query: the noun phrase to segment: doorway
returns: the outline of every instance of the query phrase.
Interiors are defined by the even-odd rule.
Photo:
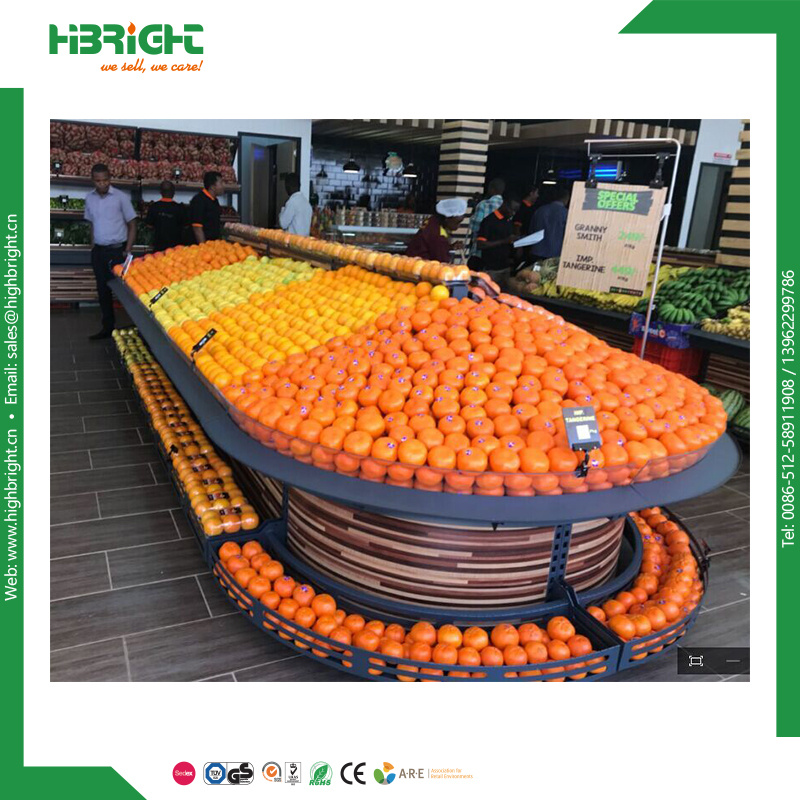
[[[717,249],[724,215],[724,209],[733,167],[728,165],[701,163],[687,242],[687,247],[694,249]]]
[[[242,190],[242,203],[241,216],[244,223],[261,227],[274,228],[278,227],[278,214],[288,198],[283,179],[289,173],[299,171],[300,157],[300,140],[295,138],[266,136],[255,134],[240,133],[239,165]]]

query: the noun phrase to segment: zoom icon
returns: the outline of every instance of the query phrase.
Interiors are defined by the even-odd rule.
[[[340,775],[342,780],[349,785],[353,785],[353,781],[346,776],[346,771],[352,767],[352,776],[356,782],[362,785],[366,785],[365,781],[362,778],[361,769],[366,766],[366,762],[361,762],[353,767],[353,762],[348,762],[341,768]]]

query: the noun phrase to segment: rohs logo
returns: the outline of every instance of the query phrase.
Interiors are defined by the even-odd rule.
[[[49,24],[49,54],[59,54],[62,45],[68,45],[68,54],[98,54],[105,48],[113,48],[114,53],[118,55],[144,54],[153,55],[163,54],[172,55],[177,45],[181,46],[186,53],[195,54],[203,54],[203,46],[195,44],[194,35],[203,32],[203,27],[198,24],[187,24],[183,26],[183,33],[176,34],[172,25],[164,24],[152,24],[144,26],[137,32],[136,26],[131,22],[126,29],[123,25],[111,24],[98,25],[92,24],[69,24],[67,32],[62,34],[56,25]]]

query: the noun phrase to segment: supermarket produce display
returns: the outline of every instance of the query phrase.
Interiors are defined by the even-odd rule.
[[[725,433],[731,403],[687,378],[613,348],[559,316],[508,295],[450,297],[454,283],[478,282],[469,271],[258,229],[229,224],[234,239],[140,257],[112,284],[159,364],[132,334],[119,334],[135,384],[206,559],[230,601],[254,624],[303,654],[370,679],[456,680],[468,677],[535,680],[596,679],[655,657],[677,641],[694,621],[705,584],[702,551],[685,530],[657,507],[721,485],[737,467],[737,451]],[[585,455],[569,447],[561,411],[578,406],[593,408],[603,443]],[[283,501],[266,513],[258,482],[232,480],[235,469],[286,486]],[[273,243],[294,258],[262,255],[247,241]],[[226,449],[228,462],[213,453],[213,445]]]
[[[656,507],[631,516],[643,554],[637,575],[630,585],[598,605],[581,606],[574,591],[564,583],[565,601],[538,621],[502,622],[487,627],[415,620],[366,618],[343,605],[337,598],[286,572],[284,563],[266,549],[280,551],[280,544],[268,525],[252,534],[237,535],[238,525],[223,532],[201,526],[196,501],[207,489],[193,493],[192,475],[214,475],[202,482],[227,489],[229,504],[237,491],[228,466],[214,454],[169,381],[134,331],[116,332],[116,343],[171,464],[173,479],[186,489],[185,504],[217,579],[231,601],[253,622],[297,651],[369,679],[428,680],[484,679],[489,680],[592,680],[651,657],[674,644],[692,623],[704,586],[702,559],[696,558],[690,536]],[[224,521],[229,510],[220,508],[219,515]],[[243,498],[237,501],[244,512]]]

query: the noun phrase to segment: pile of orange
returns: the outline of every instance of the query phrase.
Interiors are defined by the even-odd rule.
[[[478,626],[461,630],[457,625],[445,624],[437,628],[429,622],[418,621],[407,629],[400,624],[366,619],[358,614],[347,614],[329,594],[317,594],[311,585],[299,583],[284,573],[284,565],[270,556],[256,540],[241,545],[226,541],[218,551],[219,561],[214,570],[243,609],[250,609],[254,598],[275,614],[266,614],[269,627],[277,630],[280,636],[321,657],[329,657],[319,646],[330,646],[315,638],[314,634],[334,640],[343,656],[351,656],[350,646],[377,654],[369,659],[371,675],[380,675],[388,664],[409,675],[397,675],[400,681],[435,680],[444,675],[455,678],[485,678],[487,674],[474,668],[507,666],[513,668],[503,675],[508,678],[546,676],[549,681],[579,680],[591,673],[603,673],[607,667],[598,665],[604,658],[592,658],[564,666],[563,660],[592,655],[594,648],[589,638],[576,632],[575,625],[565,616],[555,616],[541,627],[532,621],[516,626],[509,623],[498,624],[490,632]],[[391,662],[398,658],[431,663],[430,668]],[[566,676],[561,673],[586,667],[585,671]],[[350,667],[353,663],[343,659],[344,666]],[[293,622],[296,627],[286,624],[286,620]]]
[[[523,496],[586,492],[665,476],[694,464],[726,428],[726,416],[720,400],[689,379],[606,344],[598,338],[538,307],[515,308],[492,299],[432,300],[424,296],[413,306],[397,308],[347,337],[336,336],[306,353],[291,353],[285,360],[253,361],[228,372],[220,383],[241,427],[268,446],[320,468],[360,478],[431,491]],[[562,413],[566,407],[593,406],[604,444],[589,453],[589,472],[584,478],[574,475],[580,456],[569,448]],[[242,325],[250,324],[256,338],[257,319],[242,312]]]
[[[690,614],[701,600],[704,589],[697,562],[691,551],[689,536],[680,525],[663,514],[660,508],[653,507],[631,515],[642,537],[644,554],[640,572],[632,587],[617,594],[615,598],[607,600],[601,607],[591,606],[586,610],[626,642],[648,636],[674,624]],[[631,657],[637,661],[654,652],[659,652],[673,633],[648,640],[646,651],[644,645],[634,649],[637,653]]]
[[[233,479],[231,466],[221,459],[162,369],[154,360],[135,330],[114,331],[115,340],[131,374],[137,390],[150,417],[151,425],[160,437],[166,452],[170,454],[172,465],[199,523],[206,535],[234,534],[242,530],[253,530],[259,526],[259,516]]]
[[[211,240],[199,245],[180,246],[132,260],[123,280],[138,296],[149,291],[156,290],[176,282],[194,277],[208,270],[217,269],[244,259],[251,255],[256,256],[256,251],[251,247],[220,240]],[[122,273],[122,265],[118,265],[112,269],[119,277]]]
[[[264,379],[289,358],[300,357],[337,337],[347,337],[373,323],[380,315],[397,311],[411,312],[422,297],[430,309],[435,309],[439,302],[427,296],[449,296],[445,288],[392,280],[388,277],[352,266],[333,272],[318,270],[307,280],[297,280],[278,287],[273,291],[256,292],[250,295],[247,302],[218,309],[199,319],[187,319],[179,326],[169,327],[168,334],[186,354],[190,354],[194,345],[212,328],[217,332],[214,338],[194,359],[195,365],[217,389],[225,389],[232,384],[260,389]]]
[[[312,257],[317,254],[349,264],[353,264],[390,275],[429,281],[433,283],[444,283],[454,281],[468,281],[470,277],[470,269],[464,265],[453,265],[405,256],[399,256],[363,248],[290,233],[275,229],[264,229],[237,223],[228,225],[229,230],[244,238],[271,242],[305,257]]]

